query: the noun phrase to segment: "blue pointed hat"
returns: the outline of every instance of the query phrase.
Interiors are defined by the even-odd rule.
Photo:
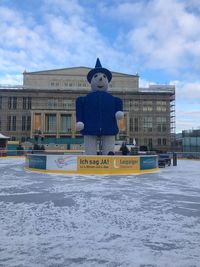
[[[97,58],[95,68],[90,70],[88,74],[87,75],[87,79],[90,84],[91,82],[91,80],[94,74],[97,73],[103,73],[107,76],[108,82],[110,82],[112,78],[112,74],[108,69],[104,68],[102,68],[99,58]]]

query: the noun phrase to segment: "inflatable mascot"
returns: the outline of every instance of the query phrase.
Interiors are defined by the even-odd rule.
[[[102,146],[102,154],[106,155],[111,152],[114,152],[115,140],[115,135],[119,132],[118,128],[117,121],[124,117],[122,101],[121,99],[113,96],[107,92],[108,88],[108,84],[112,78],[112,73],[107,69],[102,67],[99,59],[97,58],[96,64],[94,69],[91,69],[87,75],[87,79],[91,86],[91,92],[83,97],[78,97],[76,101],[76,129],[81,132],[84,136],[84,140],[85,152],[86,155],[97,155],[97,142],[99,137],[101,138]]]

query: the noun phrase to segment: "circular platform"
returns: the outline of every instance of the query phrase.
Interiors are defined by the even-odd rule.
[[[150,155],[128,156],[104,156],[100,155],[98,156],[78,155],[68,154],[64,155],[46,154],[27,154],[26,159],[26,169],[34,171],[55,173],[78,174],[134,174],[158,171],[158,155]]]

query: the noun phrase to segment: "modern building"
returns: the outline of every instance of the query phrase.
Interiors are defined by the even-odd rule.
[[[200,152],[200,129],[194,129],[192,130],[186,130],[182,131],[182,142],[183,152]]]
[[[0,86],[0,132],[11,137],[11,140],[18,140],[23,142],[28,140],[32,140],[37,133],[41,132],[44,138],[44,143],[51,143],[67,145],[83,143],[83,139],[80,133],[76,131],[75,126],[76,122],[75,115],[75,102],[77,97],[87,94],[90,90],[90,85],[87,81],[86,76],[90,69],[85,67],[68,68],[34,72],[23,72],[23,85],[20,87],[10,87]],[[137,145],[142,146],[147,146],[151,149],[162,150],[171,150],[171,145],[174,140],[175,132],[175,85],[151,85],[147,88],[143,88],[139,87],[139,76],[121,73],[112,72],[113,78],[109,85],[109,89],[112,94],[122,99],[125,113],[125,119],[120,122],[120,132],[116,138],[118,140],[124,140],[132,144],[134,139]]]

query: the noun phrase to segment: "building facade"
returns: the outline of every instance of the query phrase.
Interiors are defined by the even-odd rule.
[[[20,87],[9,87],[1,86],[0,91],[0,132],[11,137],[11,140],[27,141],[32,140],[37,133],[41,132],[44,138],[44,142],[62,144],[79,144],[83,142],[82,135],[74,129],[76,124],[75,113],[75,102],[77,97],[85,95],[90,91],[90,85],[87,81],[86,76],[90,69],[85,67],[70,68],[33,72],[23,72],[23,85]],[[142,146],[146,146],[150,149],[166,151],[170,150],[175,134],[175,86],[169,85],[151,85],[147,88],[139,88],[139,76],[120,73],[112,72],[113,78],[109,86],[109,91],[114,95],[121,98],[123,101],[125,116],[124,120],[119,124],[120,132],[115,139],[120,140],[125,140],[130,144],[135,140],[137,145]]]
[[[182,131],[182,142],[183,152],[200,152],[200,129],[194,129],[192,130],[186,130]]]

